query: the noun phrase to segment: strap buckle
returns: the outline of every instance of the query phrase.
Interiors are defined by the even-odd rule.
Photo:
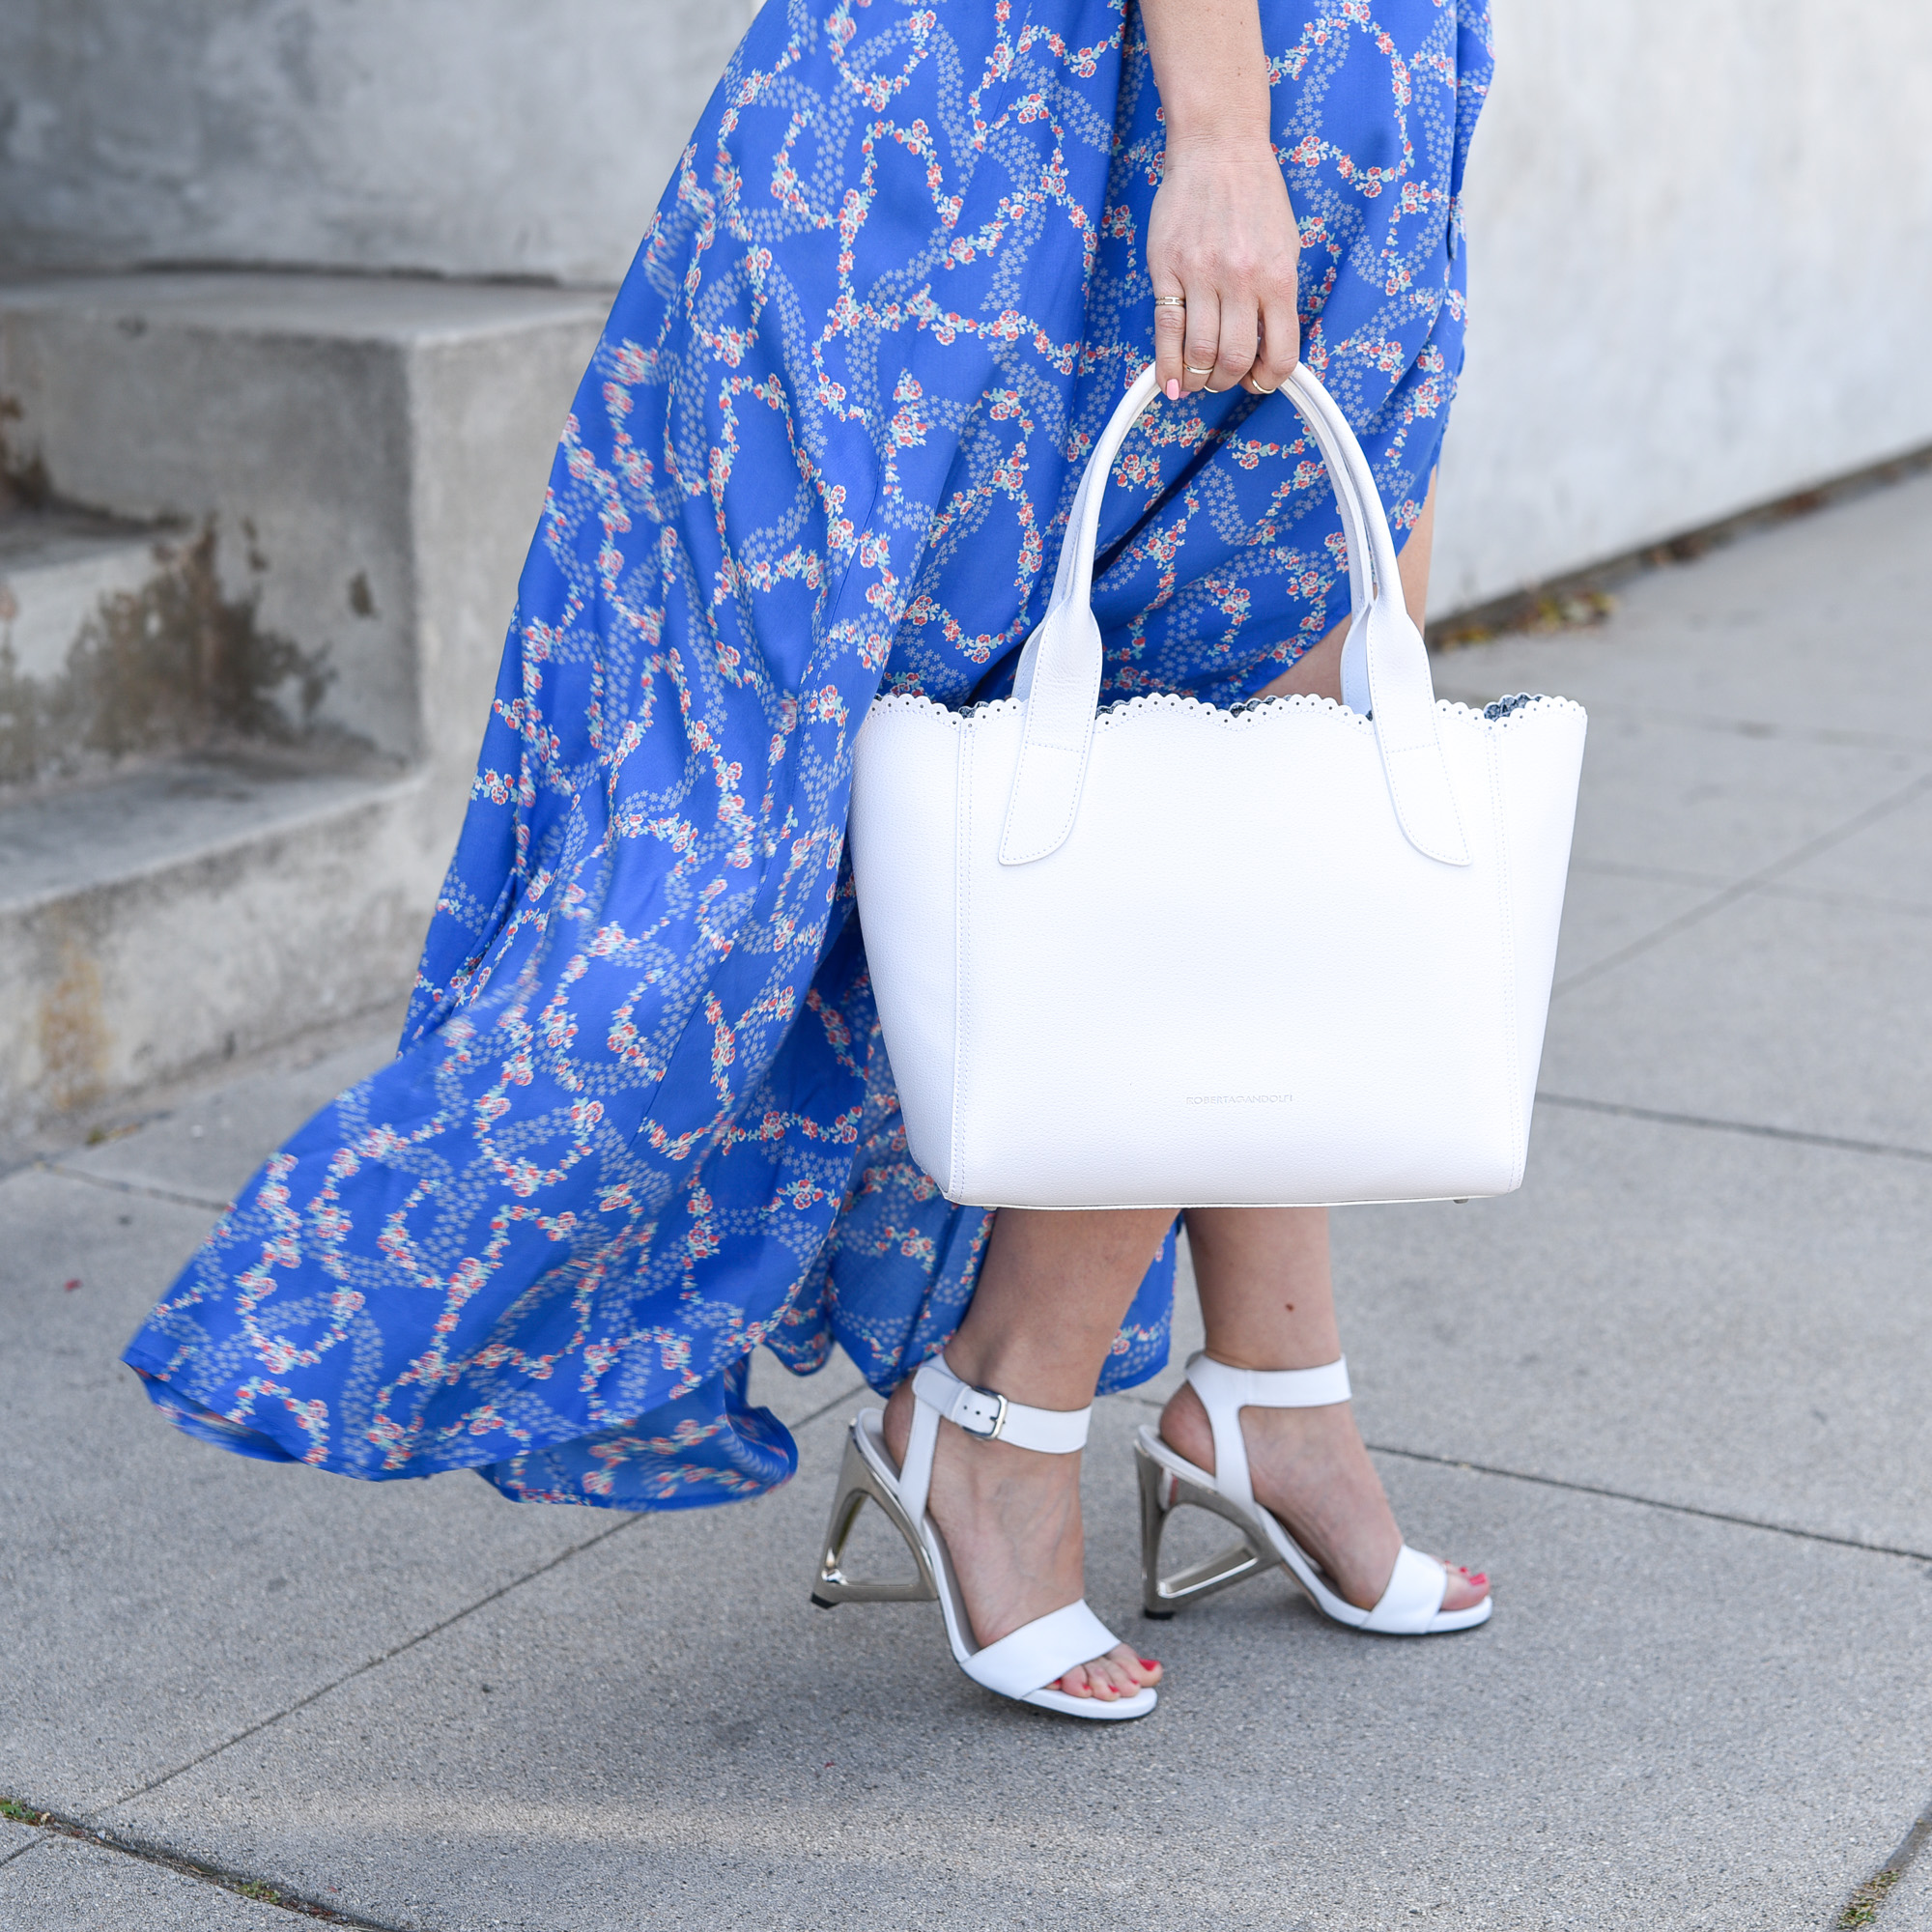
[[[980,1439],[993,1440],[1001,1436],[1007,1422],[1009,1406],[1007,1398],[996,1392],[962,1382],[952,1404],[950,1419],[966,1433]]]

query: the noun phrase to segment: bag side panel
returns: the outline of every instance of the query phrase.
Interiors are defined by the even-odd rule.
[[[857,739],[848,836],[861,923],[879,1017],[913,1158],[950,1197],[953,1185],[954,1058],[957,997],[955,930],[957,775],[960,727],[935,707],[874,706]]]
[[[1533,1108],[1558,945],[1587,722],[1581,707],[1560,700],[1539,705],[1506,721],[1497,733],[1496,753],[1512,880],[1512,929],[1518,988],[1515,1063],[1525,1122]]]

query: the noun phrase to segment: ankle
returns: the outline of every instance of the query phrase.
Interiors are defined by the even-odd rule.
[[[1244,1338],[1240,1344],[1224,1345],[1219,1339],[1211,1340],[1202,1351],[1211,1361],[1235,1370],[1258,1373],[1296,1372],[1328,1367],[1345,1358],[1337,1334],[1326,1333],[1308,1338],[1286,1340],[1275,1338]]]
[[[1004,1334],[982,1337],[960,1331],[945,1347],[939,1359],[960,1380],[1025,1406],[1059,1412],[1074,1412],[1091,1406],[1096,1391],[1098,1367],[1084,1360],[1043,1358],[1039,1350],[1024,1350]]]

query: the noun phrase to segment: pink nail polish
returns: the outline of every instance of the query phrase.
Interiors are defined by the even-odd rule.
[[[1180,393],[1180,385],[1178,379],[1170,379],[1166,385],[1165,394],[1170,401],[1179,400]]]

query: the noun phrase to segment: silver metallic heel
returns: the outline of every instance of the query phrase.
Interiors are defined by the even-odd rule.
[[[894,1460],[885,1442],[883,1411],[865,1408],[853,1419],[810,1601],[827,1609],[842,1602],[938,1602],[952,1660],[971,1680],[1004,1697],[1082,1719],[1119,1720],[1139,1718],[1153,1710],[1158,1694],[1151,1685],[1112,1698],[1071,1695],[1056,1687],[1074,1665],[1106,1656],[1119,1642],[1083,1600],[1060,1606],[985,1645],[978,1644],[944,1538],[925,1508],[942,1420],[968,1436],[1039,1454],[1074,1454],[1087,1440],[1092,1407],[1060,1412],[1027,1406],[962,1381],[952,1372],[942,1352],[919,1367],[913,1378],[913,1410],[903,1461]],[[850,1577],[844,1572],[845,1551],[859,1512],[868,1500],[878,1505],[910,1548],[918,1570],[914,1579],[892,1581]]]
[[[923,1540],[895,1495],[879,1480],[854,1434],[847,1441],[817,1576],[810,1600],[817,1606],[829,1609],[843,1602],[921,1602],[937,1600],[939,1592]],[[849,1577],[843,1568],[845,1548],[862,1508],[869,1500],[878,1506],[903,1538],[916,1562],[917,1574],[912,1579],[893,1581]]]
[[[1350,1628],[1385,1634],[1434,1634],[1474,1628],[1492,1614],[1490,1597],[1456,1612],[1442,1608],[1450,1578],[1442,1563],[1403,1545],[1378,1603],[1367,1610],[1346,1600],[1277,1517],[1255,1499],[1240,1417],[1243,1407],[1318,1407],[1347,1402],[1350,1394],[1345,1361],[1306,1370],[1245,1371],[1216,1361],[1201,1352],[1189,1358],[1185,1374],[1204,1408],[1213,1435],[1214,1470],[1206,1470],[1179,1455],[1150,1424],[1140,1428],[1136,1448],[1142,1507],[1145,1613],[1165,1618],[1181,1606],[1278,1564],[1327,1618]],[[1218,1514],[1241,1531],[1242,1542],[1164,1579],[1157,1569],[1160,1545],[1171,1514],[1185,1503]]]
[[[1179,1608],[1247,1578],[1271,1562],[1257,1554],[1245,1537],[1215,1554],[1162,1578],[1159,1573],[1159,1553],[1164,1532],[1175,1511],[1184,1503],[1210,1510],[1244,1528],[1242,1519],[1217,1495],[1170,1472],[1142,1443],[1135,1443],[1141,1504],[1144,1614],[1152,1619],[1170,1619]]]

